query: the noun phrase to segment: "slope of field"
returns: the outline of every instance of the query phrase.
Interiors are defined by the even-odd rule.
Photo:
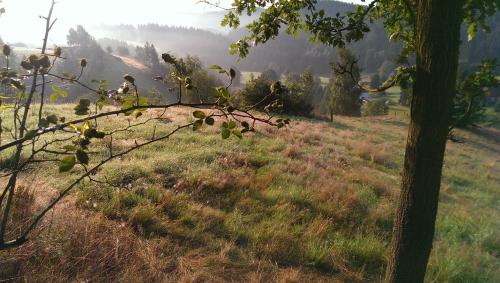
[[[135,59],[130,57],[119,56],[117,55],[112,55],[115,57],[120,59],[123,63],[132,68],[133,68],[140,70],[145,71],[149,68],[147,66]]]
[[[291,128],[282,130],[261,126],[258,133],[223,141],[218,132],[218,127],[202,129],[200,133],[186,130],[165,141],[140,150],[109,164],[94,177],[108,184],[84,183],[48,217],[32,241],[22,248],[0,253],[0,279],[13,278],[44,282],[70,281],[179,282],[372,282],[381,280],[386,263],[403,159],[407,123],[402,116],[380,118],[338,118],[332,123],[294,118]],[[493,129],[482,129],[474,132],[457,131],[465,143],[450,143],[447,152],[436,237],[427,278],[427,282],[500,282],[500,178],[500,131]],[[31,201],[18,204],[17,210],[28,215],[72,179],[71,174],[58,174],[56,168],[43,167],[23,174],[24,193]],[[168,118],[157,123],[157,134],[189,121],[191,109],[177,108],[167,111]],[[119,151],[151,135],[152,127],[143,126],[132,132],[125,132],[116,138],[114,151]],[[99,123],[108,129],[115,129],[128,123],[123,116]],[[98,143],[90,162],[95,162],[107,153],[106,142]],[[58,113],[70,113],[72,105],[58,106]]]

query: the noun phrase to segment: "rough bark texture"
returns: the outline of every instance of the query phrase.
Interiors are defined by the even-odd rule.
[[[386,282],[423,282],[434,236],[443,162],[451,113],[452,100],[454,96],[459,52],[462,0],[418,0],[417,4],[416,41],[417,68],[416,81],[414,85],[414,96],[411,107],[411,117],[402,182],[402,190],[393,230],[392,247],[386,277]]]

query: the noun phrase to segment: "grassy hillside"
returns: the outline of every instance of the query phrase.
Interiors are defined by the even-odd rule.
[[[407,126],[403,116],[391,116],[381,118],[336,118],[334,123],[294,119],[291,128],[283,130],[260,126],[259,132],[241,139],[221,140],[216,128],[204,128],[200,132],[184,131],[167,141],[150,146],[109,164],[95,177],[107,184],[85,182],[47,218],[32,242],[20,249],[0,253],[0,278],[24,278],[30,281],[102,281],[149,282],[153,281],[180,282],[372,282],[380,280],[385,266],[402,165]],[[427,278],[427,282],[500,282],[500,155],[500,131],[493,129],[482,129],[475,132],[457,132],[465,143],[450,143],[447,150],[436,238]],[[58,174],[55,168],[40,167],[23,174],[25,201],[17,202],[18,215],[29,215],[49,199],[71,179],[71,174]],[[168,118],[158,123],[157,132],[164,132],[188,121],[191,110],[179,108],[168,112]],[[142,127],[136,131],[123,133],[114,143],[116,152],[150,136],[152,127]],[[100,123],[110,130],[126,124],[126,118],[114,118]],[[102,141],[91,158],[94,163],[107,152],[106,143]],[[70,113],[71,105],[57,107],[59,113]]]

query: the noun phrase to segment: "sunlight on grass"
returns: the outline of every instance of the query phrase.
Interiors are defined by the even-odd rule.
[[[106,233],[115,226],[123,230],[115,240],[129,242],[119,237],[131,237],[147,245],[148,250],[132,250],[129,254],[139,262],[138,253],[154,254],[152,263],[171,267],[176,280],[194,273],[187,266],[198,266],[206,278],[230,280],[236,274],[251,279],[258,264],[271,281],[281,278],[312,278],[317,281],[326,280],[333,275],[348,281],[378,281],[386,265],[394,207],[398,193],[406,124],[403,120],[394,117],[372,118],[339,118],[335,120],[338,126],[302,119],[294,121],[291,128],[278,132],[263,130],[242,139],[221,140],[217,132],[207,128],[198,133],[184,131],[168,140],[141,149],[104,167],[95,177],[108,184],[82,183],[73,195],[79,212],[105,218],[108,224],[101,230],[89,230],[89,233]],[[431,282],[495,282],[500,280],[498,259],[500,228],[498,205],[498,145],[478,134],[462,132],[468,142],[449,145],[444,173],[443,190],[437,224],[436,245],[433,251],[427,279]],[[140,127],[132,134],[119,135],[114,142],[116,150],[122,150],[150,134],[150,128]],[[71,174],[58,174],[55,168],[42,167],[24,174],[25,183],[37,177],[57,176],[67,183],[72,179]],[[59,231],[52,231],[51,238],[46,240],[65,252],[75,239]],[[172,122],[158,126],[157,132],[166,132],[177,124],[186,122],[185,110],[178,109],[167,115]],[[91,163],[107,155],[107,142],[96,143]],[[30,266],[37,267],[44,253],[34,254],[27,260]],[[69,266],[80,272],[77,259],[66,259]],[[70,116],[71,105],[59,107],[58,112]],[[104,127],[116,130],[120,125],[110,121]],[[48,181],[47,185],[59,190],[63,184]],[[1,164],[8,164],[9,153],[2,153]],[[148,267],[144,271],[154,278],[155,270]],[[138,249],[134,245],[128,244],[123,249]],[[221,273],[224,268],[231,268],[231,273]],[[49,107],[46,112],[50,113],[56,109]],[[71,225],[86,225],[80,221]],[[83,248],[91,248],[86,241]],[[44,244],[38,243],[38,248],[43,249]]]

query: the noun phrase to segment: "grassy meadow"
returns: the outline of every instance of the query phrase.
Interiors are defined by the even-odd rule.
[[[105,281],[142,282],[377,282],[382,278],[389,248],[393,217],[397,200],[408,124],[405,115],[393,115],[391,110],[389,116],[372,118],[350,118],[336,117],[333,123],[294,117],[290,128],[280,130],[266,126],[257,126],[258,132],[246,135],[242,140],[232,137],[228,140],[221,139],[217,126],[198,131],[184,130],[165,141],[148,146],[110,163],[93,176],[102,183],[85,181],[48,216],[27,245],[15,250],[0,252],[0,278],[32,282],[100,282]],[[474,131],[456,131],[464,143],[448,143],[436,236],[427,277],[427,282],[500,282],[500,133],[498,128],[484,128]],[[21,190],[16,202],[16,214],[21,221],[32,215],[74,178],[75,174],[58,172],[56,167],[42,165],[22,174]],[[115,137],[113,150],[117,152],[151,136],[152,126],[141,126],[131,132],[122,132]],[[157,123],[157,135],[190,121],[191,109],[175,108],[167,111],[167,117]],[[108,154],[107,140],[94,142],[91,164]],[[111,130],[128,124],[125,117],[113,117],[100,122],[101,127]],[[47,107],[46,112],[69,116],[73,105]],[[9,153],[1,153],[3,163]]]

